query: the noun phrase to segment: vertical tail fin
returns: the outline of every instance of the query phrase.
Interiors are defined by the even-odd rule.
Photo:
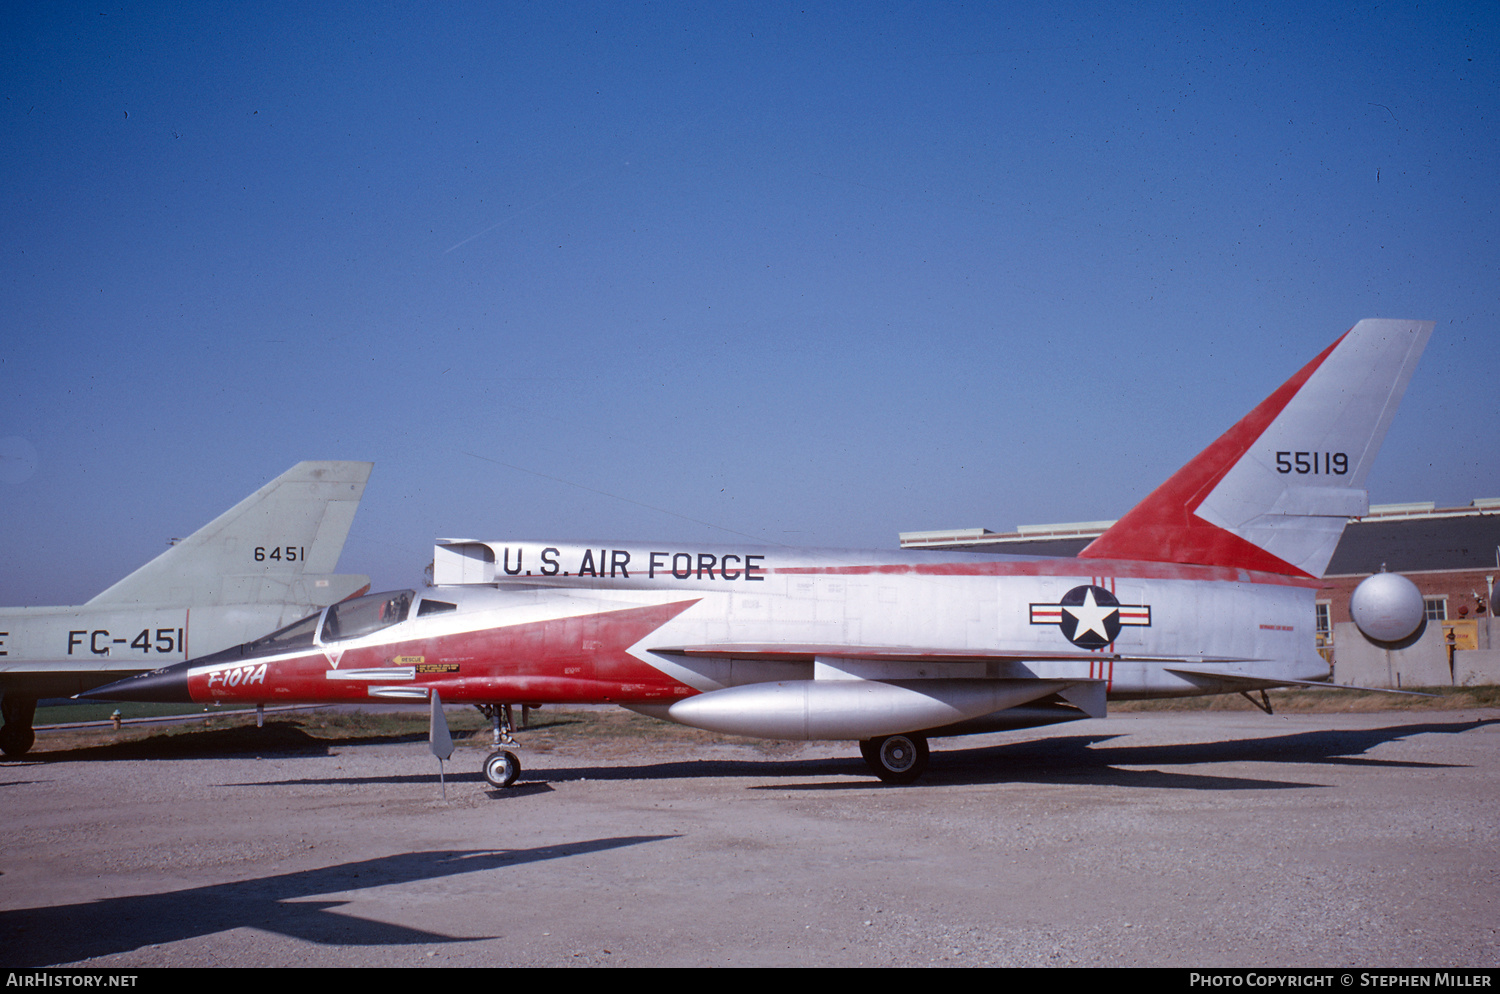
[[[1080,558],[1115,559],[1226,566],[1298,576],[1322,576],[1348,518],[1368,512],[1368,492],[1364,489],[1371,465],[1433,327],[1433,322],[1366,319],[1356,325],[1080,553]]]
[[[367,462],[302,461],[181,542],[88,601],[89,606],[166,604],[191,607],[215,604],[289,602],[321,604],[333,603],[369,584],[366,577],[332,575],[373,465]]]

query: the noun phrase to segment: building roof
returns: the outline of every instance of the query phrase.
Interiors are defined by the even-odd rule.
[[[1448,517],[1420,517],[1390,520],[1369,519],[1354,522],[1346,528],[1325,575],[1369,574],[1380,571],[1382,567],[1401,572],[1434,570],[1499,568],[1496,557],[1500,555],[1500,513],[1476,514]]]
[[[1500,499],[1477,499],[1468,507],[1439,509],[1431,502],[1371,506],[1368,516],[1350,519],[1325,575],[1363,575],[1386,569],[1403,572],[1436,570],[1500,568]],[[1114,522],[1098,521],[1022,526],[1015,533],[996,533],[980,528],[901,533],[901,547],[1068,557],[1076,555]]]

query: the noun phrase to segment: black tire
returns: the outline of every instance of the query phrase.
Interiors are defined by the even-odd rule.
[[[0,733],[0,749],[6,756],[19,757],[27,753],[34,743],[35,737],[34,730],[28,726],[17,726],[7,725]]]
[[[861,751],[870,767],[883,782],[897,784],[909,784],[918,779],[926,769],[929,757],[929,750],[925,737],[913,734],[899,734],[869,740],[861,742]]]
[[[33,725],[36,703],[36,699],[19,697],[6,693],[0,700],[0,716],[4,722],[4,727],[0,731],[0,749],[6,756],[19,757],[29,751],[35,740]]]
[[[483,776],[492,786],[503,789],[512,785],[520,777],[521,765],[517,757],[509,751],[500,750],[490,754],[485,760],[482,769]]]

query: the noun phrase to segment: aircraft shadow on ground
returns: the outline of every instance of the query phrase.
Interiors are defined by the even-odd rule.
[[[405,884],[568,857],[674,838],[673,834],[606,838],[530,849],[414,852],[284,874],[149,895],[111,898],[72,905],[0,911],[0,936],[4,936],[7,964],[30,967],[64,964],[249,927],[323,945],[347,946],[432,944],[479,941],[492,936],[450,936],[411,927],[363,919],[334,911],[351,899],[302,900],[317,895],[340,894],[376,887]]]
[[[1322,730],[1266,737],[1167,745],[1113,744],[1120,734],[1052,735],[1010,743],[962,748],[963,739],[935,739],[931,765],[913,788],[955,784],[1058,783],[1210,790],[1310,788],[1322,785],[1299,781],[1171,771],[1126,769],[1143,766],[1187,766],[1234,762],[1422,768],[1446,765],[1374,758],[1362,755],[1381,744],[1420,734],[1456,734],[1498,722],[1490,720],[1397,724],[1371,729]],[[634,780],[638,779],[854,777],[829,781],[756,785],[764,789],[809,790],[863,789],[879,785],[851,745],[849,759],[714,759],[524,770],[519,784],[494,796],[510,796],[542,784],[582,780]],[[259,756],[325,756],[337,748],[376,744],[410,744],[415,747],[426,736],[409,734],[330,740],[314,738],[291,723],[268,723],[265,729],[243,728],[212,730],[28,757],[33,762],[111,759],[220,759],[236,754]],[[423,784],[439,780],[435,769],[429,773],[349,777],[340,776],[240,782],[228,786]],[[454,784],[483,782],[464,752],[457,753],[446,769],[446,780]],[[272,731],[267,739],[251,738]]]
[[[428,731],[351,735],[335,739],[311,735],[299,723],[283,720],[268,720],[263,728],[246,725],[208,729],[203,728],[185,729],[171,735],[155,735],[123,742],[107,742],[65,750],[37,751],[9,760],[10,764],[30,764],[54,762],[159,759],[220,759],[236,756],[302,756],[325,755],[338,748],[368,745],[417,743],[428,741]],[[567,721],[533,721],[525,731],[542,731],[571,724]],[[481,736],[487,745],[489,730],[454,731],[455,740]]]
[[[64,750],[34,752],[11,762],[38,763],[70,761],[222,759],[237,756],[262,756],[275,755],[298,756],[327,755],[332,750],[350,746],[426,742],[427,731],[395,734],[373,734],[334,739],[314,736],[294,722],[272,720],[261,727],[247,726],[185,730],[171,735],[158,735],[122,742],[111,742]]]
[[[1460,734],[1498,721],[1421,722],[1366,729],[1320,730],[1262,737],[1164,745],[1131,745],[1118,736],[1064,736],[944,753],[945,761],[934,780],[952,782],[991,782],[998,768],[1007,782],[1084,782],[1130,786],[1212,789],[1256,789],[1323,786],[1290,780],[1260,780],[1234,776],[1202,775],[1174,771],[1126,769],[1130,767],[1187,766],[1232,763],[1272,764],[1288,768],[1318,765],[1362,766],[1397,769],[1446,768],[1454,764],[1376,758],[1363,755],[1377,746],[1423,734]]]
[[[1299,781],[1165,770],[1134,770],[1126,767],[1194,765],[1253,762],[1295,767],[1313,765],[1354,765],[1387,768],[1442,768],[1451,764],[1373,758],[1362,755],[1379,745],[1422,734],[1457,734],[1500,722],[1500,718],[1487,720],[1398,724],[1372,729],[1323,730],[1264,737],[1197,743],[1137,746],[1116,742],[1124,736],[1113,734],[1056,736],[970,748],[950,748],[958,739],[936,740],[929,770],[908,789],[958,784],[1044,783],[1211,790],[1313,788],[1325,785]],[[550,781],[716,777],[815,777],[831,773],[861,777],[861,782],[835,781],[795,784],[758,784],[757,789],[794,790],[862,789],[877,785],[862,760],[852,757],[846,760],[716,760],[682,761],[601,768],[554,768],[530,773],[530,778]]]
[[[436,788],[440,782],[439,771],[434,760],[430,772],[415,774],[395,774],[360,777],[333,775],[325,777],[310,777],[276,780],[252,780],[224,783],[223,786],[234,787],[313,786],[326,785],[376,785],[431,784]],[[443,777],[447,784],[483,782],[482,773],[466,768],[477,764],[483,755],[475,752],[472,763],[466,763],[460,754],[456,754],[444,772]]]

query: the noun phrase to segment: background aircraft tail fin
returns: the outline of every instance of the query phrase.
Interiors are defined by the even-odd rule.
[[[1357,324],[1080,553],[1080,558],[1116,559],[1225,566],[1299,576],[1322,576],[1348,519],[1368,512],[1366,477],[1433,327],[1433,322],[1367,319]]]
[[[299,463],[184,540],[88,601],[88,606],[129,605],[198,606],[220,604],[274,603],[327,604],[343,599],[369,584],[368,577],[333,574],[373,465],[368,462],[308,461]]]

